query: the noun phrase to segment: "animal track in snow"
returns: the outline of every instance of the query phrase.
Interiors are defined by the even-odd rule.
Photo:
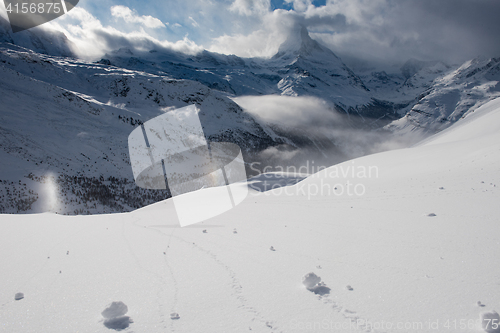
[[[331,299],[329,298],[331,289],[321,282],[321,278],[314,273],[310,272],[303,277],[302,282],[307,289],[317,295],[319,300],[323,301],[324,304],[329,306],[336,312],[340,314],[345,318],[352,322],[358,329],[363,330],[367,332],[375,332],[369,325],[364,324],[368,322],[362,318],[354,311],[349,310],[341,306]],[[346,289],[350,291],[354,289],[350,285],[346,285]]]
[[[214,260],[215,263],[225,270],[229,277],[231,282],[230,286],[232,290],[232,296],[236,298],[241,304],[242,309],[243,308],[253,316],[252,322],[259,323],[264,328],[274,331],[278,330],[278,327],[274,326],[274,322],[271,320],[267,320],[257,309],[250,305],[243,292],[243,288],[234,271],[226,264],[218,258],[215,254],[199,245],[192,243],[193,247],[207,255]],[[187,244],[192,244],[181,237],[176,236],[171,236]],[[250,326],[249,328],[251,331],[252,329]]]

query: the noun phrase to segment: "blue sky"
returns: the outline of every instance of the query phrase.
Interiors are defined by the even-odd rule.
[[[280,0],[170,0],[166,1],[110,0],[81,0],[75,10],[43,26],[62,31],[78,46],[82,56],[94,58],[119,47],[146,49],[164,47],[184,52],[195,53],[203,49],[246,57],[257,56],[270,57],[277,51],[279,46],[299,24],[307,27],[312,37],[327,46],[349,63],[361,61],[375,64],[398,65],[412,57],[422,60],[441,60],[456,63],[481,55],[500,57],[500,44],[497,39],[500,34],[500,0]],[[5,9],[0,4],[0,12]]]
[[[271,0],[270,5],[271,10],[279,9],[283,9],[288,10],[293,9],[293,3],[291,2],[287,2],[283,0]],[[318,7],[326,5],[327,1],[325,0],[314,0],[313,2],[312,0],[312,5]]]

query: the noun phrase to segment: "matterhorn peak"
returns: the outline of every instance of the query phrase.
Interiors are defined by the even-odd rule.
[[[333,55],[336,57],[331,50],[321,45],[316,41],[311,38],[307,29],[303,24],[298,24],[291,30],[289,34],[287,39],[280,46],[278,52],[273,58],[280,58],[287,57],[285,58],[300,57],[309,57],[313,55],[319,54],[323,54],[327,53],[329,56]]]

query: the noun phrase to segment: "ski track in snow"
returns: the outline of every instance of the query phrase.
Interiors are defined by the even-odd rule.
[[[164,253],[165,253],[164,261],[166,266],[168,269],[172,279],[174,287],[174,291],[173,304],[171,308],[171,313],[175,313],[177,305],[178,301],[178,294],[179,290],[177,281],[172,267],[169,262],[168,258],[169,254],[169,250],[172,238],[175,231],[175,228],[170,235],[168,239],[167,246]],[[173,333],[174,331],[174,323],[171,319],[170,324],[170,329]]]
[[[169,235],[159,230],[152,228],[146,227],[146,228],[137,224],[138,220],[132,221],[132,225],[143,230],[145,229],[168,237],[167,245],[164,251],[164,261],[165,265],[169,272],[172,279],[173,285],[173,304],[170,309],[170,313],[176,312],[176,308],[178,301],[178,295],[179,291],[178,284],[174,271],[168,260],[169,251],[172,239],[175,229],[173,229],[172,233]],[[163,309],[164,305],[161,301],[160,293],[159,292],[157,300],[159,304],[161,322],[166,330],[167,326],[165,319],[166,315]],[[146,269],[144,270],[147,271],[158,277],[162,282],[167,282],[164,278],[160,276],[156,273]],[[175,332],[174,323],[171,319],[168,326],[171,332]],[[170,316],[167,313],[168,319],[170,319]],[[140,262],[137,257],[135,258]]]
[[[125,234],[125,225],[123,222],[121,232],[123,238],[127,245],[128,250],[133,257],[135,261],[137,266],[142,270],[149,273],[155,277],[160,283],[158,285],[159,289],[156,294],[156,301],[158,305],[158,311],[161,325],[167,330],[166,315],[164,308],[165,304],[164,300],[167,299],[166,295],[168,291],[166,287],[169,285],[167,279],[162,275],[150,270],[146,268],[142,265],[141,261],[134,251],[131,244],[127,238]],[[177,283],[175,279],[174,275],[170,266],[167,259],[165,257],[165,265],[170,272],[173,279],[172,280],[174,283],[174,308],[177,301],[177,296],[178,292]],[[133,226],[143,229],[136,224],[137,220],[132,222]],[[172,322],[170,325],[170,329],[172,332],[174,331]],[[170,244],[170,238],[169,241]]]
[[[178,297],[179,289],[177,280],[175,276],[174,271],[172,267],[169,262],[169,251],[173,235],[175,231],[175,229],[174,228],[168,238],[167,246],[164,252],[164,262],[169,272],[172,279],[173,285],[173,304],[170,310],[170,313],[175,313],[177,309],[176,309],[178,302]],[[174,325],[174,323],[171,319],[169,322],[169,328],[171,332],[175,332]],[[164,322],[164,317],[162,314],[162,322]],[[163,233],[160,231],[161,234],[165,234]],[[148,228],[148,230],[152,230],[150,229]]]
[[[184,243],[197,250],[210,258],[211,260],[225,271],[231,282],[231,296],[235,298],[242,305],[239,307],[250,313],[253,318],[251,321],[257,323],[267,331],[276,332],[283,332],[276,326],[275,321],[265,318],[262,313],[249,303],[243,292],[243,288],[234,271],[214,254],[210,251],[198,245],[179,236],[174,235],[175,231],[173,227],[172,233],[168,234],[152,227],[146,227],[146,229],[163,235],[168,237],[168,245],[165,251],[166,254],[165,259],[165,263],[171,274],[174,284],[174,306],[171,308],[174,313],[175,305],[178,301],[178,288],[174,272],[168,261],[168,252],[172,242],[172,238]],[[174,333],[173,321],[170,325],[170,330]],[[134,225],[142,230],[145,228],[134,223]]]
[[[187,241],[183,238],[176,236],[172,236],[181,241],[191,245],[195,248],[208,256],[226,271],[231,280],[231,287],[234,291],[230,294],[234,297],[242,304],[241,307],[251,313],[253,317],[252,321],[256,321],[262,323],[266,327],[272,331],[276,331],[278,328],[273,326],[274,322],[272,320],[268,320],[264,319],[263,315],[254,307],[250,305],[248,301],[245,297],[243,293],[242,286],[237,277],[235,272],[226,264],[222,261],[214,254],[209,250],[205,249],[197,244]]]

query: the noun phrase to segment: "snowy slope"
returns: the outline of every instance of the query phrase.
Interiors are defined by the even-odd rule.
[[[432,87],[433,81],[437,78],[446,74],[456,68],[437,61],[421,61],[414,59],[409,59],[396,73],[388,73],[384,71],[373,71],[369,73],[362,73],[360,77],[373,94],[374,97],[379,100],[386,100],[402,104],[408,103],[412,107],[416,98]],[[407,112],[403,106],[399,112]]]
[[[478,58],[466,62],[460,67],[434,79],[431,86],[419,96],[418,101],[403,118],[397,120],[386,127],[402,135],[411,132],[427,135],[436,133],[448,127],[456,122],[468,112],[471,112],[487,102],[500,96],[500,59],[493,58],[489,59]]]
[[[288,174],[284,182],[277,181],[278,174],[270,175],[269,182],[287,186],[264,192],[255,191],[240,205],[225,214],[188,228],[179,228],[171,199],[130,213],[84,217],[67,217],[50,214],[27,216],[2,215],[0,227],[0,329],[6,332],[109,332],[101,312],[114,300],[128,305],[127,317],[117,321],[130,332],[373,332],[480,332],[478,321],[480,312],[500,309],[500,289],[498,201],[500,197],[500,102],[498,98],[479,108],[463,121],[416,147],[371,155],[331,167],[293,185]],[[325,284],[309,292],[301,283],[302,276],[315,272]],[[24,293],[24,299],[14,300],[15,293]],[[171,313],[178,313],[178,319],[171,319]]]
[[[0,48],[0,90],[3,94],[0,109],[0,145],[3,158],[0,162],[3,185],[0,191],[0,202],[4,212],[43,212],[48,210],[46,204],[36,201],[43,189],[46,178],[53,175],[65,200],[63,206],[53,210],[60,213],[127,211],[165,198],[165,192],[142,191],[134,185],[128,154],[128,136],[136,126],[165,112],[188,105],[197,104],[206,136],[212,141],[228,141],[237,143],[247,155],[276,144],[277,135],[270,136],[273,130],[265,129],[233,102],[222,94],[194,81],[180,80],[66,58],[42,55],[13,45],[7,44]],[[17,195],[20,190],[23,194],[22,198]],[[30,189],[34,193],[26,196]]]

